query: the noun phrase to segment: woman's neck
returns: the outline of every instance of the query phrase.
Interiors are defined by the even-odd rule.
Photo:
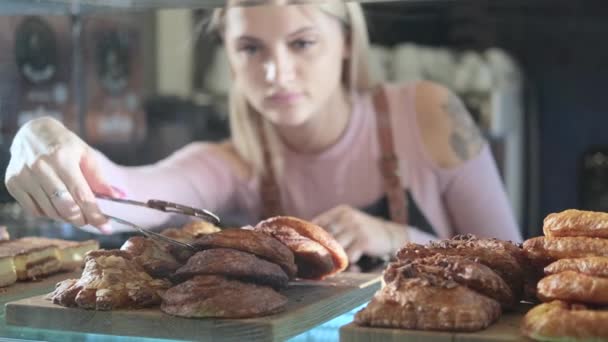
[[[337,142],[347,128],[350,118],[352,110],[351,111],[350,95],[346,89],[340,88],[334,94],[325,105],[318,112],[313,114],[310,120],[299,126],[276,126],[277,133],[285,145],[295,151],[303,153],[315,153],[323,150]]]

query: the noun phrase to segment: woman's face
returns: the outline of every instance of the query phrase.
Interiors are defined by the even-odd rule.
[[[323,12],[319,8],[309,5],[269,5],[267,6],[232,7],[227,10],[225,25],[225,44],[235,83],[255,109],[276,125],[296,126],[304,123],[321,110],[341,86],[343,63],[348,53],[342,24],[336,19]]]

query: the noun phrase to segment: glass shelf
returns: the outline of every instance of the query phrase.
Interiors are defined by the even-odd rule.
[[[219,7],[225,5],[226,0],[2,0],[0,3],[0,15],[23,14],[39,15],[46,14],[86,13],[104,11],[131,11],[150,10],[167,9],[171,8],[178,9],[206,9]],[[428,2],[452,2],[457,0],[355,0],[362,3],[379,3],[394,2],[398,1],[416,4]],[[312,2],[318,2],[324,0],[309,0]]]

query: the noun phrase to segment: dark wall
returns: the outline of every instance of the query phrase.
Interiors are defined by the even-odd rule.
[[[517,1],[481,1],[474,1],[371,4],[366,6],[372,40],[388,45],[409,41],[422,44],[467,49],[483,49],[494,46],[503,48],[515,57],[522,66],[526,75],[527,97],[526,119],[530,133],[527,139],[527,204],[526,223],[527,236],[538,234],[544,217],[549,213],[570,208],[586,208],[581,203],[581,176],[580,167],[582,155],[590,148],[608,146],[608,47],[605,43],[608,32],[608,3],[600,1]],[[607,181],[605,175],[603,179],[593,180],[596,185]]]

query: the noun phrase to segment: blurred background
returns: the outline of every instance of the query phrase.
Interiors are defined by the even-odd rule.
[[[368,21],[373,48],[369,56],[376,79],[394,82],[421,79],[429,79],[446,85],[461,96],[490,141],[514,210],[525,237],[539,235],[546,214],[570,208],[608,211],[608,99],[604,93],[608,76],[608,48],[601,43],[608,32],[608,4],[602,1],[582,0],[493,0],[408,0],[404,1],[370,1],[363,4]],[[160,1],[116,0],[105,6],[94,0],[80,2],[32,1],[0,1],[0,172],[4,173],[10,156],[9,149],[14,134],[23,123],[38,116],[51,115],[61,120],[89,143],[120,164],[137,165],[155,162],[187,143],[196,140],[217,141],[229,137],[226,107],[226,97],[230,82],[222,46],[204,30],[213,1]],[[36,234],[73,239],[94,237],[69,225],[26,216],[1,185],[0,189],[0,225],[6,225],[14,237]],[[98,237],[104,246],[121,245],[126,236]]]

